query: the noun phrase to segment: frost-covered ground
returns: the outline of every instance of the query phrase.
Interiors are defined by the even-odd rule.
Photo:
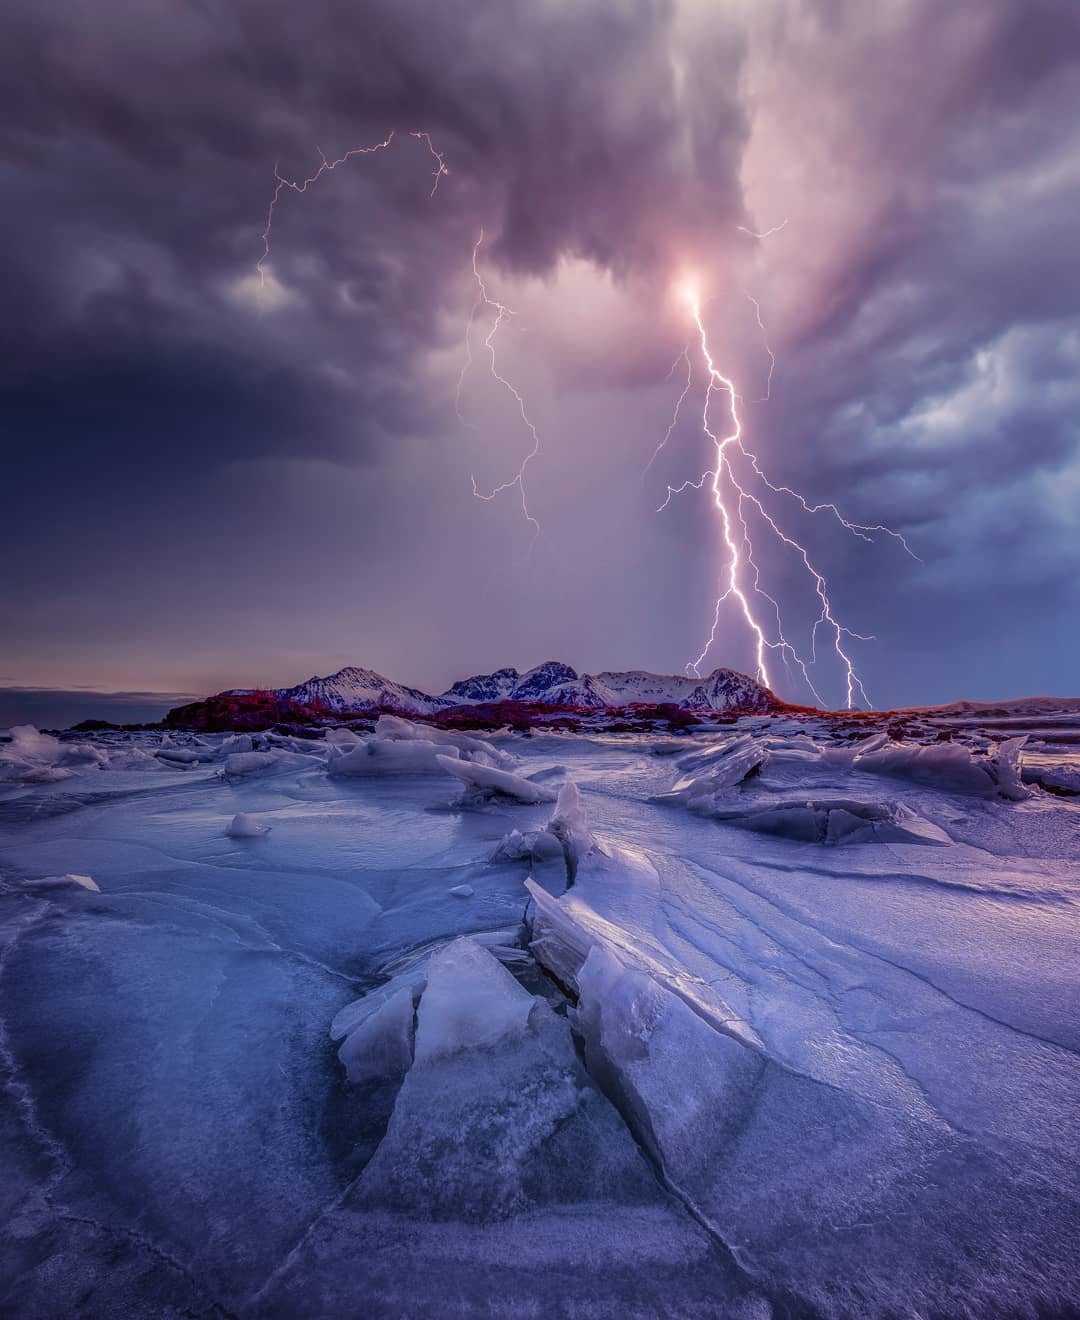
[[[320,740],[106,734],[81,745],[20,730],[0,746],[0,1219],[0,1314],[13,1317],[199,1315],[286,1316],[969,1317],[1073,1315],[1080,1295],[1080,937],[1080,724],[1075,713],[1042,712],[1024,728],[990,727],[977,712],[910,725],[902,742],[823,719],[756,718],[686,737],[542,735],[478,740],[384,719],[373,740],[339,730]]]

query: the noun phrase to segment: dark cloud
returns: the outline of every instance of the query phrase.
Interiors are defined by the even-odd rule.
[[[654,518],[664,484],[700,471],[708,456],[687,420],[646,482],[638,480],[678,390],[663,379],[687,329],[668,291],[681,269],[702,273],[711,333],[740,381],[763,378],[764,347],[744,293],[758,296],[778,362],[770,403],[743,405],[748,427],[771,472],[866,522],[900,526],[927,564],[844,539],[830,519],[792,517],[832,576],[851,620],[885,639],[865,654],[879,701],[951,696],[1014,611],[1033,647],[1000,670],[1005,690],[1069,686],[1077,553],[1080,158],[1073,111],[1080,91],[1080,13],[1070,0],[863,3],[823,0],[720,6],[700,0],[508,0],[504,3],[103,4],[89,6],[14,5],[7,21],[7,76],[0,92],[0,178],[17,204],[0,213],[0,381],[7,399],[5,476],[6,617],[18,621],[3,661],[24,680],[74,681],[88,665],[97,681],[191,686],[294,679],[351,659],[433,687],[469,670],[561,653],[576,664],[677,668],[698,646],[717,569],[715,528],[700,500]],[[505,481],[528,447],[513,408],[477,373],[466,379],[464,428],[452,409],[471,288],[468,256],[482,224],[484,272],[520,312],[499,341],[545,440],[530,479],[548,533],[531,557],[512,493],[492,506],[471,500],[468,473]],[[303,198],[285,189],[275,213],[267,287],[255,273],[276,164],[291,179],[393,128],[394,146],[325,175]],[[429,131],[452,171],[430,198],[432,160],[409,130]],[[714,659],[746,666],[750,655],[734,619]],[[910,657],[924,638],[938,650],[943,693]],[[787,585],[790,567],[781,551],[762,550],[762,567]],[[787,217],[783,231],[758,243],[736,227],[768,229]],[[478,360],[490,318],[472,336]]]

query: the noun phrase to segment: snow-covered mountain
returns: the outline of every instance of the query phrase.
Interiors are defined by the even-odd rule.
[[[475,676],[455,683],[443,695],[457,704],[478,704],[508,699],[515,686],[520,680],[519,672],[514,668],[502,668],[491,674]]]
[[[752,678],[727,669],[717,669],[703,679],[658,675],[638,670],[583,675],[562,662],[549,661],[522,673],[511,667],[457,681],[444,693],[436,696],[395,682],[373,671],[351,665],[327,677],[315,677],[292,687],[265,692],[268,699],[345,714],[360,714],[389,709],[424,716],[455,706],[488,704],[501,701],[515,701],[537,705],[571,706],[592,710],[622,707],[637,703],[650,705],[671,704],[698,711],[763,711],[778,704],[772,694]]]
[[[320,707],[338,713],[360,713],[384,709],[391,709],[414,714],[428,714],[458,703],[449,697],[433,696],[386,678],[373,671],[354,666],[348,666],[332,675],[325,677],[314,677],[294,687],[278,690],[271,694],[301,706]]]
[[[520,675],[514,668],[501,669],[489,675],[480,675],[458,682],[442,695],[456,703],[479,704],[503,699],[543,704],[561,704],[593,709],[635,704],[673,704],[696,710],[764,710],[776,703],[771,693],[753,679],[728,669],[717,669],[703,679],[682,676],[658,675],[643,671],[605,671],[595,675],[579,674],[571,666],[550,660]]]

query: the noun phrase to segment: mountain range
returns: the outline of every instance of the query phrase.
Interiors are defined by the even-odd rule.
[[[170,723],[203,723],[210,713],[249,703],[338,716],[362,716],[386,711],[427,717],[452,708],[480,707],[509,702],[541,707],[570,707],[585,711],[666,705],[699,712],[766,711],[781,704],[767,688],[748,676],[720,667],[703,678],[658,675],[638,670],[580,674],[567,664],[550,660],[523,673],[511,667],[457,681],[442,694],[431,694],[396,682],[370,670],[350,665],[327,677],[314,677],[294,686],[270,690],[234,689],[175,710],[168,717]]]

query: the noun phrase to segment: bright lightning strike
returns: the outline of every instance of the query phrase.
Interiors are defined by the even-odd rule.
[[[487,493],[480,490],[474,474],[472,478],[473,493],[479,500],[490,501],[510,489],[517,488],[524,518],[534,528],[534,541],[541,531],[540,523],[530,510],[526,487],[526,478],[529,465],[540,453],[541,444],[538,431],[528,415],[523,397],[516,387],[498,370],[494,339],[504,322],[516,314],[511,309],[490,295],[478,266],[478,254],[485,236],[482,228],[472,251],[472,271],[476,282],[478,293],[466,323],[465,338],[466,356],[458,379],[455,406],[460,420],[465,421],[461,408],[461,394],[466,375],[473,363],[471,332],[476,316],[486,307],[495,312],[493,324],[482,342],[489,356],[491,374],[515,401],[522,421],[532,440],[532,445],[512,478],[495,486]]]
[[[261,287],[265,287],[265,266],[270,257],[271,237],[275,211],[283,190],[287,189],[302,195],[326,173],[333,171],[356,156],[375,154],[390,147],[395,137],[395,130],[390,130],[384,139],[371,145],[352,148],[331,162],[319,148],[321,163],[312,175],[302,180],[292,180],[283,176],[275,164],[276,185],[269,203],[265,226],[262,234],[263,252],[256,265],[260,278]],[[410,136],[423,142],[435,161],[435,167],[432,173],[433,183],[429,196],[434,196],[441,179],[449,173],[443,155],[434,146],[429,134],[424,131],[411,131]]]
[[[833,639],[833,647],[845,673],[847,706],[852,709],[857,699],[869,707],[868,695],[844,646],[845,639],[871,640],[839,623],[834,613],[824,575],[814,566],[805,547],[785,533],[759,497],[741,481],[731,460],[736,452],[748,460],[754,474],[770,492],[792,496],[806,512],[830,511],[852,534],[869,541],[874,531],[893,536],[911,553],[904,538],[887,527],[856,524],[845,519],[833,503],[810,505],[801,495],[787,487],[770,482],[754,454],[745,447],[735,383],[720,371],[713,359],[703,318],[699,290],[694,282],[685,282],[679,293],[693,319],[702,358],[708,376],[702,407],[702,430],[715,448],[715,464],[698,478],[669,489],[660,509],[665,509],[674,496],[690,488],[701,490],[708,481],[720,522],[728,560],[710,631],[701,652],[686,668],[697,676],[716,640],[722,604],[734,599],[753,637],[758,678],[770,687],[767,655],[777,651],[786,662],[793,660],[818,702],[822,704],[808,670],[817,660],[816,642],[819,630],[826,627]],[[747,507],[753,509],[774,535],[801,559],[820,603],[820,613],[811,632],[812,654],[807,662],[785,636],[779,603],[762,588],[747,519]],[[731,426],[722,437],[714,428],[710,417],[715,394],[726,394]],[[692,379],[689,343],[684,351],[688,366],[687,384],[677,402],[671,425],[653,458],[670,438]],[[758,596],[768,602],[776,623],[767,625],[758,618],[751,601]],[[765,330],[756,304],[759,327]],[[766,343],[771,363],[776,362]]]

